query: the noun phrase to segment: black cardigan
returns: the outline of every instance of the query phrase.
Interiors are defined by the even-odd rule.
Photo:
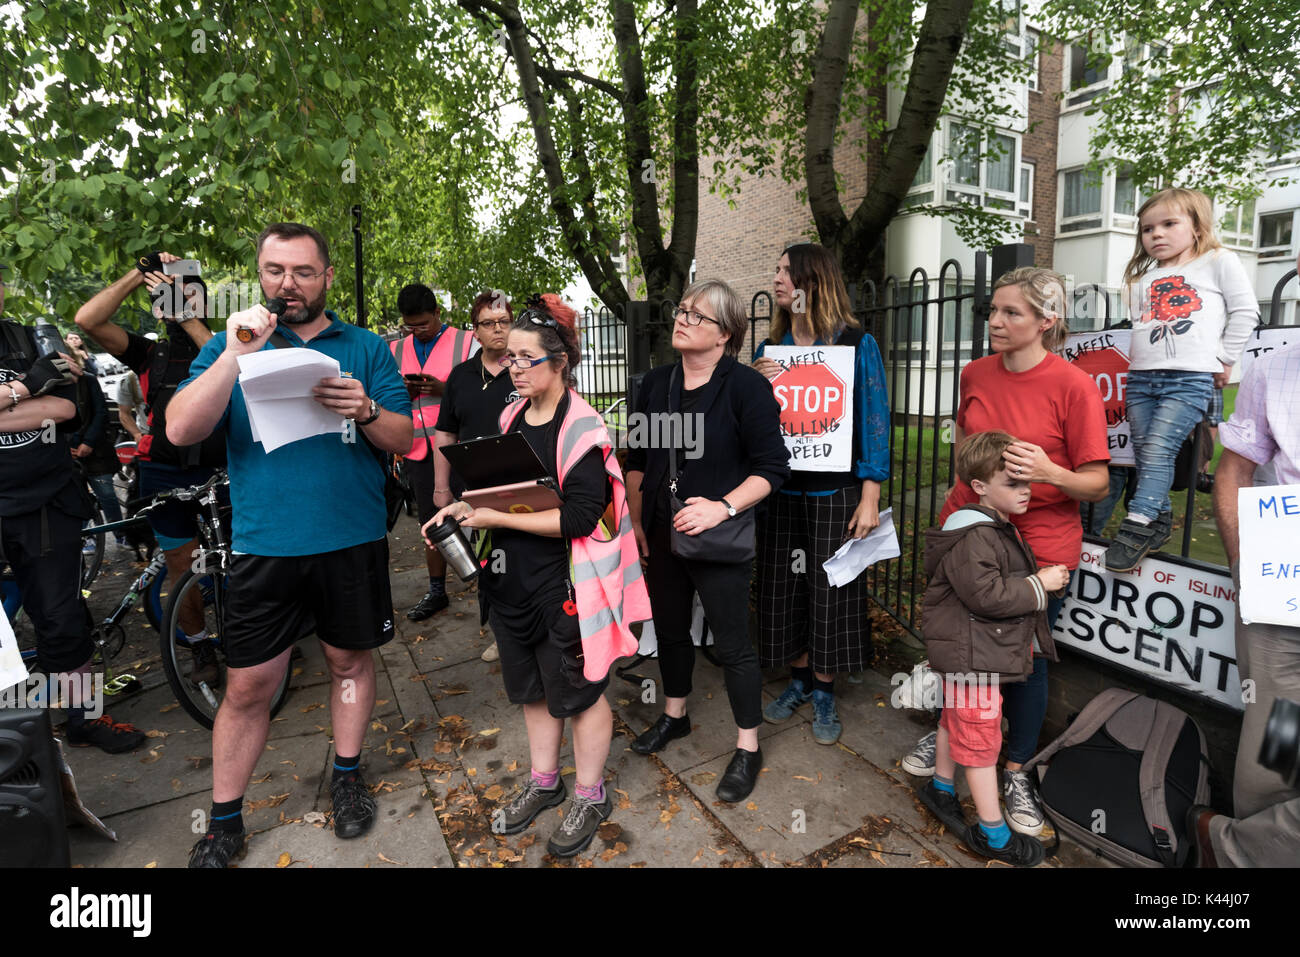
[[[753,474],[767,479],[775,492],[790,475],[787,451],[779,428],[779,408],[768,379],[748,366],[739,364],[734,357],[723,355],[707,384],[700,391],[693,413],[704,416],[699,458],[686,458],[679,472],[677,498],[683,502],[694,495],[716,500],[728,494]],[[655,515],[654,500],[669,479],[669,454],[666,448],[643,446],[658,444],[653,441],[629,448],[625,471],[642,471],[642,525],[648,537]],[[680,363],[654,368],[644,378],[634,412],[645,416],[669,411],[668,390],[672,369],[681,367]],[[678,372],[671,408],[679,410],[682,402],[683,372]],[[658,438],[662,430],[645,427],[642,434]]]

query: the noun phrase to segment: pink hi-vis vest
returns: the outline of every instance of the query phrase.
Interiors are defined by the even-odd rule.
[[[412,336],[407,336],[393,341],[390,345],[402,376],[422,373],[432,375],[445,382],[453,367],[468,358],[472,353],[476,340],[470,331],[448,326],[435,344],[423,366],[419,365],[416,348],[411,344]],[[412,415],[414,427],[413,445],[406,457],[413,460],[424,460],[434,437],[441,397],[418,396],[412,400]]]
[[[639,644],[628,625],[651,618],[650,604],[628,508],[624,481],[603,418],[571,388],[568,410],[558,432],[556,472],[561,492],[568,472],[593,448],[602,448],[605,469],[613,487],[612,512],[618,531],[611,536],[603,519],[591,536],[571,539],[570,546],[573,582],[584,660],[584,677],[591,682],[603,680],[616,659],[635,654]],[[528,402],[522,399],[506,407],[499,420],[502,433],[506,432]]]

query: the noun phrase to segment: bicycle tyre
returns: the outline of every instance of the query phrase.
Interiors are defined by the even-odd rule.
[[[224,623],[224,580],[221,576],[201,575],[190,569],[181,577],[170,593],[163,618],[165,625],[160,634],[161,655],[166,677],[177,700],[188,714],[208,730],[212,729],[217,709],[201,689],[192,684],[187,675],[187,662],[182,661],[181,655],[188,657],[188,648],[176,640],[182,603],[186,595],[195,588],[204,589],[206,580],[210,592],[203,596],[205,622],[211,635],[219,664],[225,666],[225,652],[221,637]],[[269,717],[274,717],[282,708],[289,694],[290,669],[286,667],[281,683],[272,698]],[[224,682],[220,691],[224,694]]]

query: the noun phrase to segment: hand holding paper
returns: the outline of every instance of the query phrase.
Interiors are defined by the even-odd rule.
[[[892,507],[879,513],[879,526],[863,539],[849,538],[823,566],[831,586],[840,587],[856,579],[868,567],[876,562],[898,557],[901,553],[892,519]]]
[[[313,396],[313,390],[322,379],[340,377],[340,367],[337,360],[311,349],[275,349],[239,356],[240,375],[238,381],[245,397],[253,439],[262,443],[268,453],[286,444],[320,434],[341,433],[344,427],[344,417],[322,406]]]

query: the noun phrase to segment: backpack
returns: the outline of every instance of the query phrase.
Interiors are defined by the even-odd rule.
[[[1111,687],[1093,698],[1062,734],[1024,765],[1024,770],[1038,769],[1040,799],[1060,838],[1062,833],[1100,856],[1130,867],[1182,867],[1190,851],[1184,818],[1191,805],[1209,804],[1209,771],[1204,735],[1194,720],[1174,706],[1130,691]]]

